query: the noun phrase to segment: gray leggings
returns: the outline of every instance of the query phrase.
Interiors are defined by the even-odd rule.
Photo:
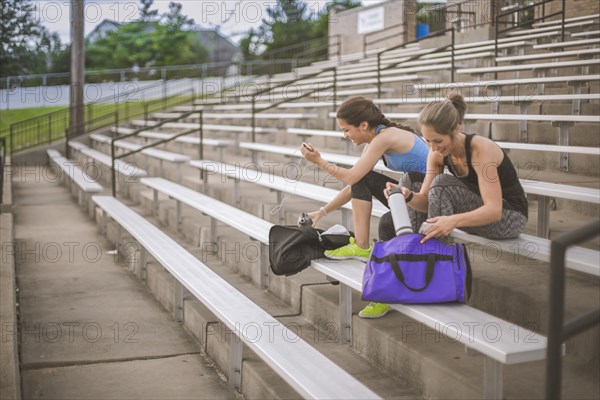
[[[464,183],[454,176],[449,174],[441,174],[435,177],[429,190],[429,199],[428,214],[420,212],[408,207],[409,214],[414,232],[418,232],[421,225],[428,217],[444,216],[468,212],[483,206],[482,197],[469,189]],[[505,239],[517,237],[523,230],[527,222],[527,217],[518,211],[510,210],[503,207],[501,219],[486,225],[474,227],[464,227],[459,229],[472,234],[491,239]],[[403,175],[401,185],[409,188],[415,192],[420,191],[424,177],[422,173],[409,173]],[[388,225],[391,221],[391,217],[386,214],[380,224],[380,239],[387,240],[391,239],[388,227],[381,227],[381,223]]]

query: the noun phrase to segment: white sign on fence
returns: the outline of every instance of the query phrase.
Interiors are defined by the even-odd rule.
[[[358,16],[357,33],[361,35],[364,34],[381,30],[384,28],[384,7],[379,7],[367,10],[366,10],[359,13]]]

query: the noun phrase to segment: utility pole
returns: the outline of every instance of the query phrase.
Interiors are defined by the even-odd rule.
[[[84,107],[83,96],[85,63],[84,40],[84,0],[71,0],[71,25],[70,29],[71,43],[71,68],[70,91],[70,114],[69,137],[71,138],[82,132],[84,124]]]

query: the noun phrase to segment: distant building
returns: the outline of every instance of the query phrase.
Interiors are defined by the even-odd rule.
[[[121,23],[109,19],[105,19],[99,24],[86,36],[85,40],[89,42],[94,42],[106,36],[110,32],[116,31],[121,25]]]
[[[229,39],[224,36],[216,29],[203,29],[198,27],[192,31],[197,32],[199,40],[207,50],[209,54],[209,58],[211,62],[230,62],[238,60],[240,58],[241,52],[238,46],[234,45]]]

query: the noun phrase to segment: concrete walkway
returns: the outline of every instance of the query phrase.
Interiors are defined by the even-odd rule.
[[[100,235],[94,222],[78,207],[65,188],[56,183],[40,179],[29,172],[28,176],[16,175],[13,181],[15,208],[16,273],[19,291],[21,342],[20,355],[23,399],[65,399],[226,399],[238,397],[217,374],[191,337],[171,317],[146,288],[122,265],[115,263],[114,256],[107,253],[113,246]]]

